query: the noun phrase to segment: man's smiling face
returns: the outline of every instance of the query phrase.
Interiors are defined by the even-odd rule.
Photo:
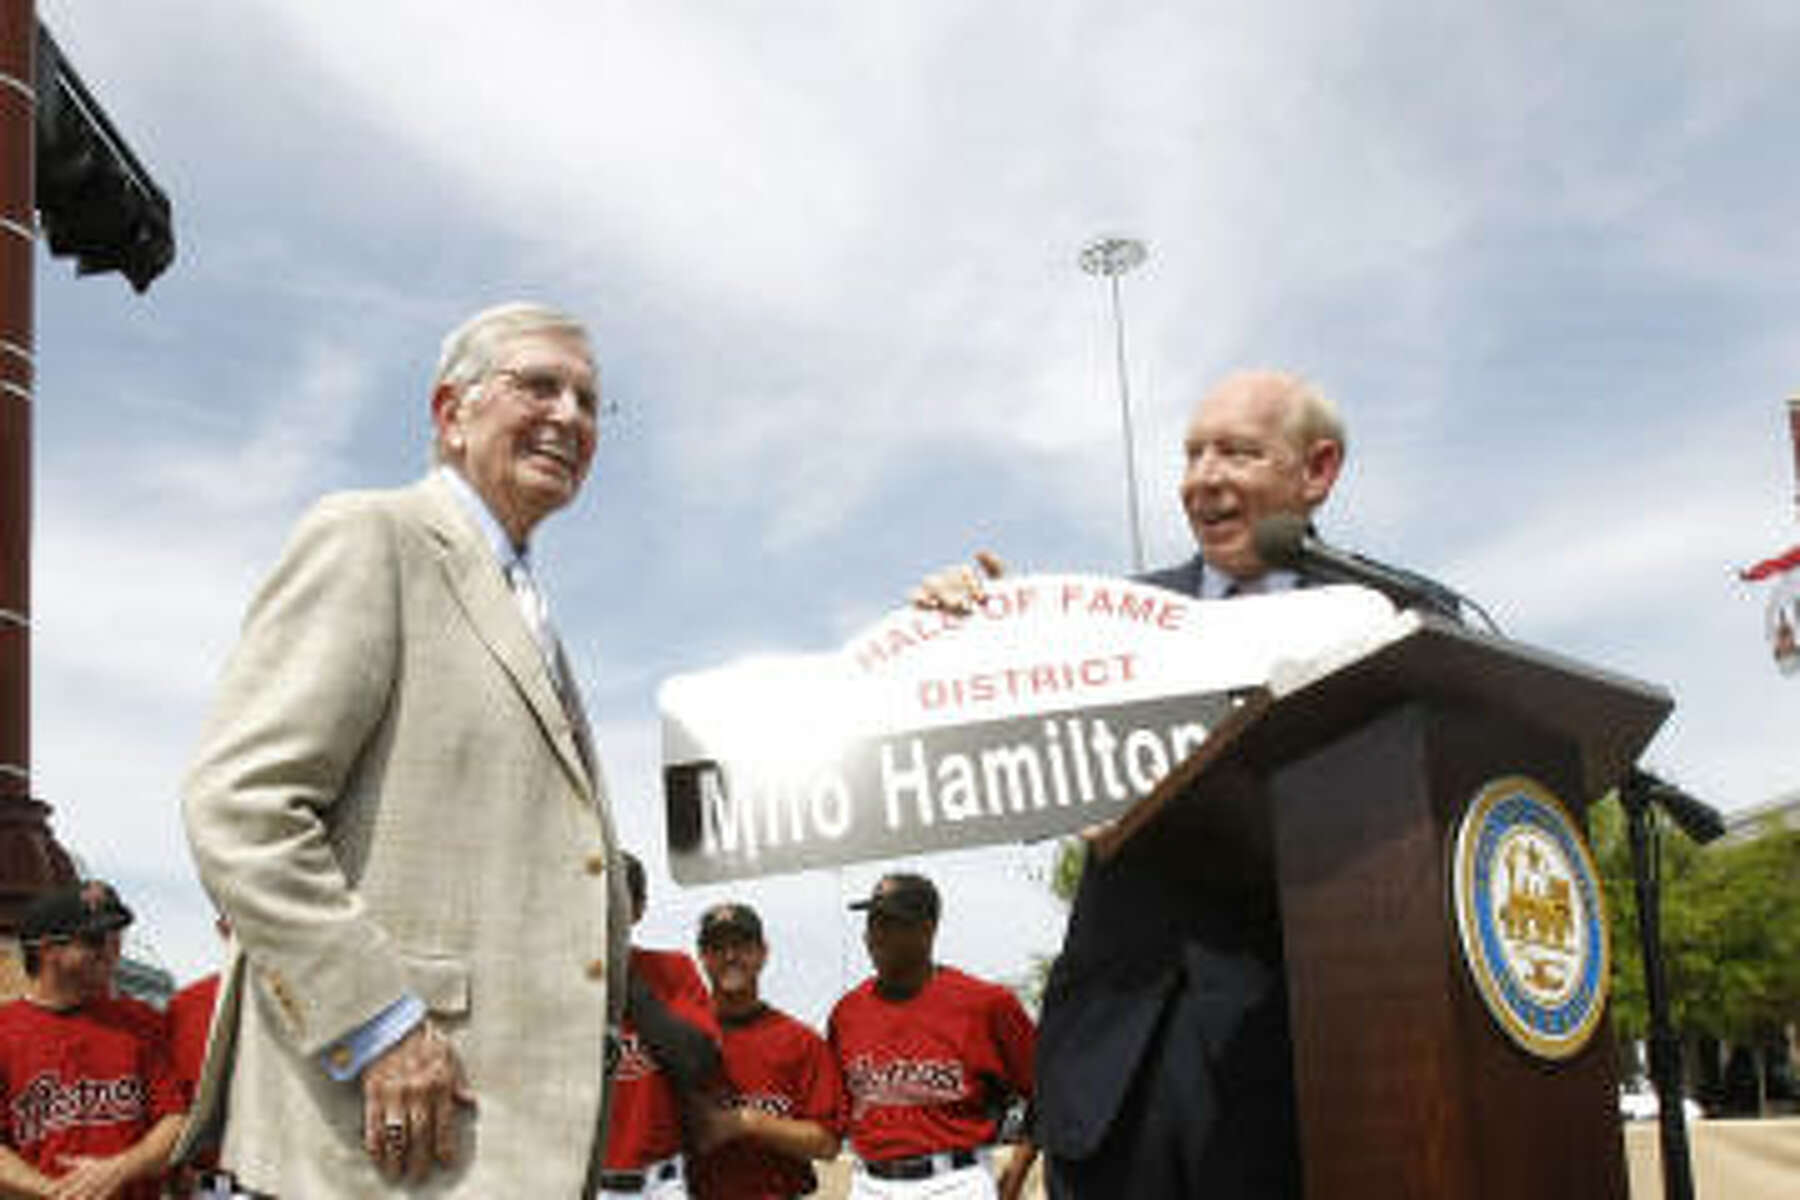
[[[1302,446],[1298,434],[1297,400],[1286,377],[1266,372],[1244,372],[1230,377],[1200,402],[1190,423],[1185,440],[1186,464],[1179,488],[1181,502],[1207,564],[1241,580],[1255,578],[1267,570],[1254,549],[1254,529],[1259,520],[1277,514],[1307,515],[1328,495],[1342,461],[1341,443],[1317,438]]]
[[[532,334],[509,341],[477,389],[445,390],[434,401],[434,413],[447,459],[463,473],[516,543],[523,544],[540,519],[573,500],[587,473],[597,441],[597,386],[595,369],[582,341],[552,334]]]

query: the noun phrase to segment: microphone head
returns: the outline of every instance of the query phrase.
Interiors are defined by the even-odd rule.
[[[1258,521],[1253,530],[1253,543],[1257,554],[1264,564],[1272,568],[1294,569],[1300,566],[1303,558],[1303,544],[1310,534],[1307,518],[1296,514],[1285,513],[1268,516]]]
[[[1628,784],[1639,788],[1645,799],[1661,807],[1693,842],[1704,845],[1724,835],[1726,828],[1723,816],[1714,808],[1646,769],[1633,767],[1628,778]]]

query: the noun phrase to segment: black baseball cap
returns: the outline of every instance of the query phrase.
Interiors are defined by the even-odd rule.
[[[733,938],[742,938],[761,945],[764,939],[762,923],[757,913],[747,905],[734,902],[725,902],[714,906],[703,913],[700,920],[697,941],[702,948]]]
[[[86,934],[110,932],[124,928],[133,922],[134,917],[109,884],[99,880],[88,880],[57,887],[34,898],[20,915],[19,940],[26,944],[76,937]]]
[[[848,906],[851,910],[866,911],[872,916],[883,916],[912,923],[937,922],[940,910],[939,893],[930,879],[914,873],[893,873],[884,876],[879,880],[868,899],[853,902]]]

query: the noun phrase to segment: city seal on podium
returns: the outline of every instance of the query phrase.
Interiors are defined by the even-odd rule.
[[[1454,849],[1452,889],[1465,964],[1490,1013],[1508,1036],[1528,1053],[1550,1060],[1570,1059],[1586,1045],[1604,1012],[1610,977],[1610,947],[1598,873],[1582,832],[1559,800],[1541,784],[1522,776],[1507,776],[1485,784],[1470,803],[1458,827]]]

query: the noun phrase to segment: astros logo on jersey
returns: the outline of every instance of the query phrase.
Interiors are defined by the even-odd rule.
[[[846,1086],[854,1100],[854,1116],[859,1117],[873,1106],[915,1106],[957,1101],[965,1094],[964,1064],[954,1060],[924,1060],[896,1059],[878,1063],[866,1055],[859,1055],[846,1064],[844,1075]]]

